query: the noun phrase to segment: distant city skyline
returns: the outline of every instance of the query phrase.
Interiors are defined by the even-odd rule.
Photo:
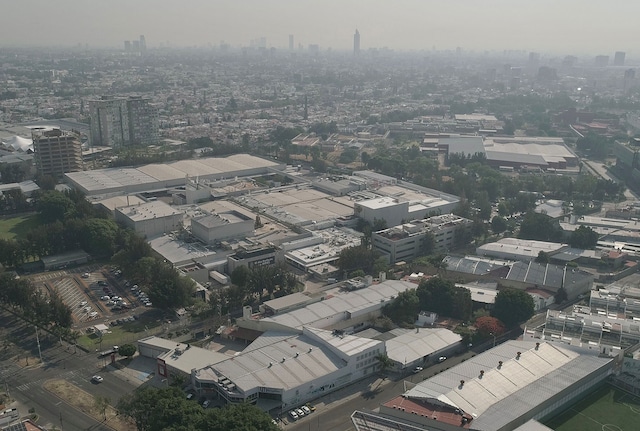
[[[166,0],[150,0],[95,2],[80,0],[0,0],[0,46],[77,46],[122,48],[125,40],[134,40],[144,34],[149,47],[217,46],[223,41],[233,47],[250,46],[252,41],[264,38],[268,48],[290,49],[289,35],[295,35],[296,46],[318,45],[321,50],[353,50],[353,37],[356,27],[361,34],[361,50],[386,47],[396,50],[456,50],[459,46],[465,51],[485,51],[520,50],[564,54],[601,54],[613,57],[616,51],[625,51],[628,57],[634,57],[633,49],[638,37],[636,18],[640,13],[640,1],[618,0],[614,4],[587,0],[539,1],[516,2],[509,0],[461,0],[453,2],[445,0],[358,0],[245,0],[238,2],[227,0],[189,0],[179,3]]]

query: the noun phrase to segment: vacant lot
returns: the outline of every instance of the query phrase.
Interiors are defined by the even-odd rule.
[[[19,236],[23,236],[31,229],[41,224],[36,214],[25,216],[21,216],[9,218],[0,218],[0,238],[5,239],[12,239]]]
[[[640,399],[608,385],[604,385],[588,396],[570,408],[544,424],[557,431],[628,431],[637,430],[640,419]]]

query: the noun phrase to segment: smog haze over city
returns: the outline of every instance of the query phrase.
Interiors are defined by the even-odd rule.
[[[354,29],[358,28],[362,36],[362,49],[387,47],[396,50],[453,50],[460,47],[466,51],[496,51],[520,49],[560,54],[600,54],[623,50],[633,57],[632,47],[638,36],[636,18],[640,13],[640,1],[618,0],[613,3],[578,0],[551,1],[471,0],[452,1],[444,0],[325,0],[319,1],[271,0],[219,1],[193,0],[178,2],[165,0],[109,1],[57,0],[1,0],[0,5],[0,46],[71,46],[79,44],[91,47],[120,47],[123,41],[144,33],[151,49],[162,46],[183,47],[218,45],[223,41],[233,47],[249,46],[252,40],[265,38],[267,47],[284,48],[288,43],[288,35],[294,34],[296,47],[318,44],[321,50],[350,50]]]

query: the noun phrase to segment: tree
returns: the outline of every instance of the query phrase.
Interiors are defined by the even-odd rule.
[[[118,350],[118,354],[121,356],[127,357],[128,358],[132,356],[136,353],[136,346],[132,344],[125,344],[121,346],[120,346]]]
[[[247,285],[249,281],[251,274],[251,270],[246,266],[242,265],[237,267],[232,271],[231,276],[231,282],[235,285],[239,287],[244,289]]]
[[[510,288],[500,290],[496,296],[495,303],[493,310],[492,315],[502,321],[508,328],[527,320],[534,314],[534,302],[532,297],[524,291]]]
[[[161,389],[147,388],[122,396],[117,404],[118,414],[133,420],[139,431],[147,431],[164,430],[178,425],[195,424],[204,415],[204,411],[200,406],[185,399],[184,394],[179,388],[170,387]]]
[[[409,289],[400,293],[399,293],[397,297],[390,303],[383,307],[383,314],[391,319],[394,323],[401,324],[410,324],[414,323],[420,310],[420,300],[417,295],[415,289]]]
[[[496,234],[498,234],[504,232],[507,228],[507,224],[506,220],[502,217],[498,215],[497,215],[492,218],[491,223],[491,230]]]
[[[103,420],[107,421],[106,420],[106,412],[110,404],[111,401],[109,397],[98,395],[94,397],[94,405],[99,411],[103,416]]]
[[[75,211],[75,206],[72,200],[62,193],[55,190],[43,191],[39,193],[36,198],[37,202],[36,207],[42,219],[45,223],[49,223],[57,221],[62,221],[66,218],[73,215]]]
[[[550,260],[550,255],[546,252],[542,250],[540,251],[539,251],[538,255],[535,259],[535,262],[538,263],[544,264],[548,264]]]
[[[545,214],[536,213],[531,211],[524,216],[518,237],[522,239],[529,239],[543,241],[557,241],[561,236],[561,231],[558,224],[552,218]]]
[[[505,328],[503,323],[498,319],[494,317],[486,316],[477,318],[474,325],[479,333],[483,336],[487,336],[492,334],[498,336],[505,332]]]
[[[122,397],[117,405],[118,414],[133,420],[139,431],[153,431],[157,430],[174,431],[278,431],[278,427],[272,423],[271,417],[260,409],[248,403],[231,405],[221,409],[204,409],[199,405],[186,399],[183,391],[175,387],[158,389],[147,388],[133,392]]]
[[[383,372],[392,367],[394,364],[393,360],[390,359],[385,353],[381,353],[376,356],[376,360],[377,360],[380,366],[380,371]]]
[[[597,245],[598,239],[598,234],[589,227],[581,225],[571,233],[568,242],[571,247],[583,249],[593,249]]]

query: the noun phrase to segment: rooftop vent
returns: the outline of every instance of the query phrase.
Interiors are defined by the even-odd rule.
[[[516,359],[520,359],[521,353],[522,352],[517,352],[516,357]]]
[[[269,368],[273,366],[273,362],[270,362],[269,364]]]
[[[536,351],[539,350],[540,344],[539,342],[536,342],[536,346],[535,349]]]
[[[284,363],[286,359],[284,356],[281,361],[282,362]]]
[[[498,369],[502,369],[501,368],[503,364],[503,361],[499,360],[501,361],[498,361]]]
[[[299,357],[299,352],[296,352],[295,355],[296,358]]]
[[[459,388],[462,388],[464,386],[465,380],[460,380],[460,384]]]
[[[480,370],[480,378],[482,378],[485,372],[483,371],[485,370]]]
[[[311,346],[308,351],[310,353],[311,353],[313,349]]]

